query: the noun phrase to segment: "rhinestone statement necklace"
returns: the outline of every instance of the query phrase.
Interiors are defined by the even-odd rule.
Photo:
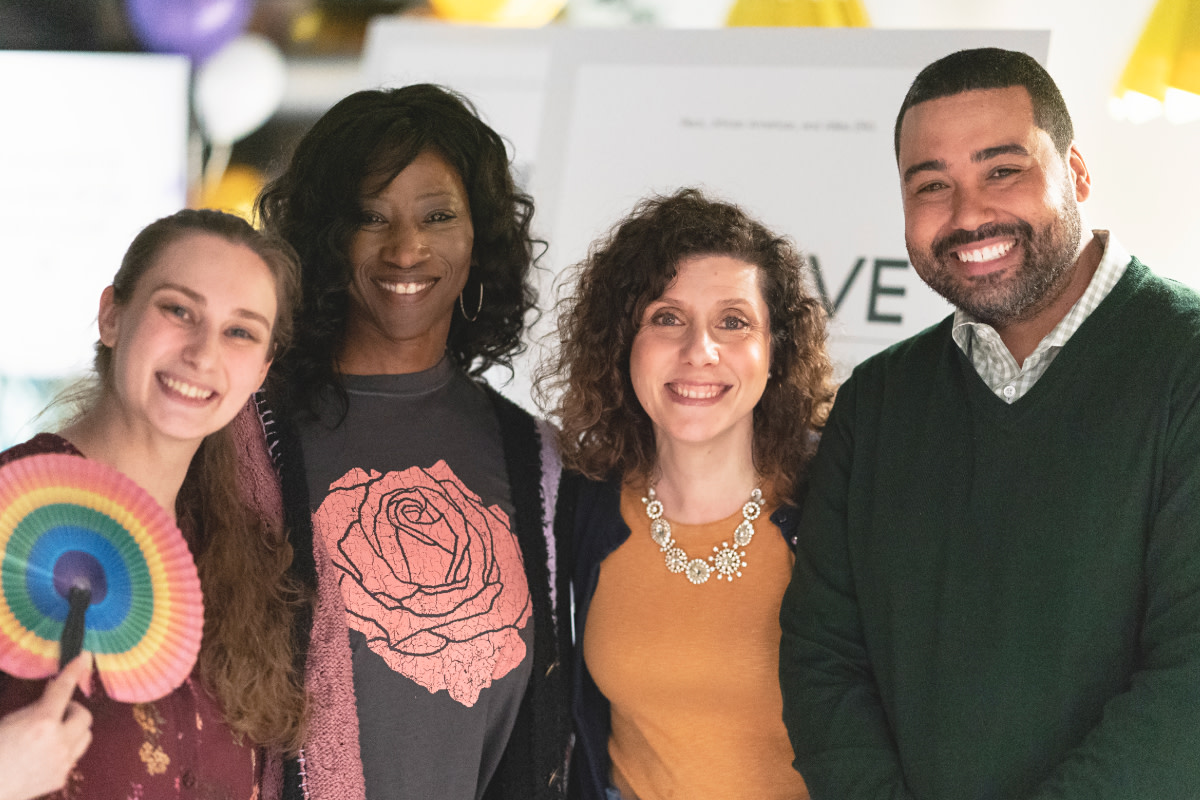
[[[755,488],[742,508],[743,519],[734,530],[733,546],[723,541],[720,548],[713,546],[714,554],[704,559],[699,558],[691,559],[672,536],[670,523],[663,517],[663,505],[656,497],[655,489],[652,485],[642,499],[650,521],[650,532],[654,541],[665,555],[666,568],[672,573],[684,573],[693,584],[704,584],[715,571],[718,580],[725,579],[730,581],[742,575],[741,569],[746,566],[745,551],[737,549],[747,547],[755,534],[754,522],[761,513],[763,497],[759,488]]]

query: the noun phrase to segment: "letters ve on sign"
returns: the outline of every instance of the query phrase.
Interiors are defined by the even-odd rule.
[[[883,283],[883,269],[907,269],[910,263],[905,259],[875,258],[873,262],[873,268],[866,312],[866,322],[899,325],[903,322],[901,314],[886,314],[879,311],[877,304],[880,296],[902,297],[906,294],[903,286],[890,285]],[[837,316],[849,292],[868,260],[867,257],[859,257],[834,297],[829,292],[819,260],[816,255],[809,255],[808,258],[813,271],[817,290],[828,315],[832,318]]]

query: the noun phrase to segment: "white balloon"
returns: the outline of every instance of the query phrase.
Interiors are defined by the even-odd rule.
[[[286,67],[282,54],[274,44],[261,36],[246,34],[228,43],[209,58],[198,70],[193,90],[193,103],[200,126],[207,139],[216,146],[228,146],[258,129],[278,108],[283,98],[286,86]]]

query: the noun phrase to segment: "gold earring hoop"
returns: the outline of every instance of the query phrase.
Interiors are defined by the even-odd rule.
[[[479,299],[476,311],[473,316],[468,316],[465,310],[462,292],[460,292],[459,301],[460,311],[463,317],[467,322],[474,323],[477,319],[482,308],[484,289],[482,281],[480,283]]]

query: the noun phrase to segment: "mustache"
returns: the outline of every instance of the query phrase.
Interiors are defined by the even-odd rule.
[[[990,238],[1011,236],[1021,241],[1031,241],[1034,234],[1031,224],[1021,221],[1011,223],[987,223],[972,231],[958,229],[933,242],[932,252],[935,257],[941,258],[947,255],[950,250]]]

